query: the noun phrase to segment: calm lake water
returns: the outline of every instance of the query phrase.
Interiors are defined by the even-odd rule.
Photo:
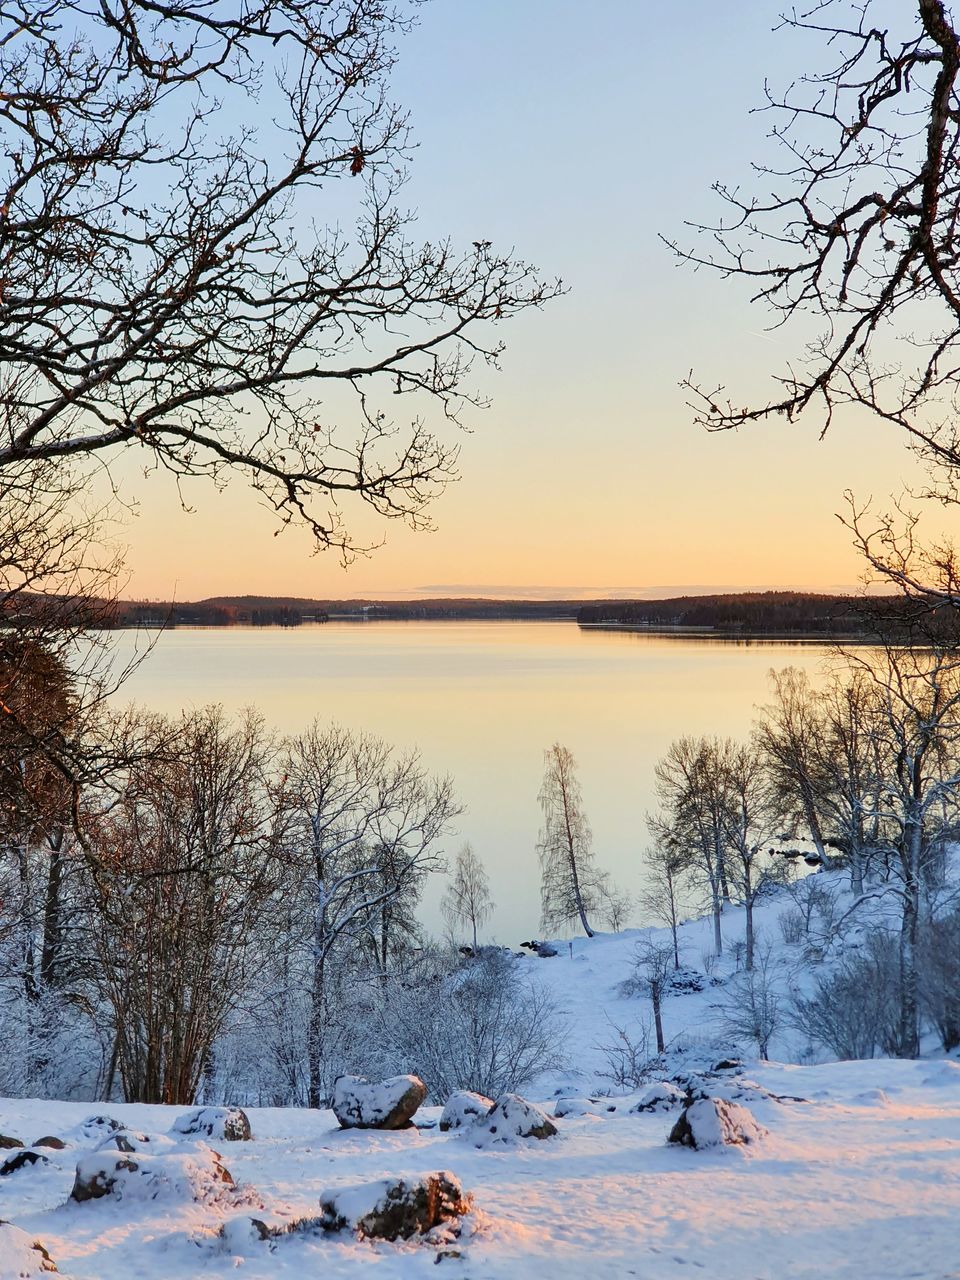
[[[167,713],[216,701],[230,711],[254,703],[280,732],[298,732],[314,718],[372,732],[402,747],[418,746],[429,769],[452,775],[466,810],[449,845],[451,853],[468,838],[486,862],[497,907],[492,928],[498,940],[514,943],[538,933],[539,873],[535,850],[540,814],[537,801],[545,749],[558,740],[575,752],[597,858],[631,895],[639,891],[646,814],[653,804],[653,767],[673,738],[686,734],[744,735],[749,731],[758,706],[769,699],[769,669],[799,665],[815,676],[828,652],[823,645],[732,641],[612,631],[580,630],[574,622],[335,622],[292,629],[178,629],[164,634],[118,696]],[[437,878],[424,899],[422,918],[436,929],[442,880]],[[133,649],[133,634],[119,637],[124,653]]]

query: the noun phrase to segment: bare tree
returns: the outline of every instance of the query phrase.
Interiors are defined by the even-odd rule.
[[[721,757],[724,749],[719,739],[685,737],[674,741],[656,767],[656,788],[662,811],[658,820],[665,844],[708,889],[714,925],[714,947],[716,956],[722,954],[721,912],[730,895],[726,863],[728,831],[728,795]]]
[[[657,843],[644,854],[644,873],[645,887],[639,899],[641,907],[670,928],[675,969],[680,969],[679,946],[680,902],[685,866],[683,854],[677,849],[668,823],[657,817],[649,816],[647,821],[652,835]]]
[[[478,951],[478,931],[490,916],[495,906],[490,895],[488,878],[482,861],[467,841],[457,852],[450,881],[444,893],[440,909],[452,932],[462,927],[471,930],[473,952]]]
[[[864,878],[880,843],[881,810],[878,803],[882,772],[876,723],[879,706],[875,684],[861,669],[847,665],[845,670],[834,672],[821,689],[813,691],[804,672],[791,668],[771,674],[776,701],[763,709],[756,736],[779,807],[792,829],[802,828],[814,844],[823,864],[827,863],[827,848],[837,850],[849,866],[852,891],[859,896],[864,890]]]
[[[721,764],[727,790],[726,821],[727,848],[726,863],[734,889],[745,910],[745,968],[749,973],[754,967],[755,951],[754,908],[760,894],[777,877],[769,855],[769,839],[778,815],[761,754],[753,744],[738,744],[728,741],[724,747]]]
[[[606,925],[614,932],[621,932],[626,925],[634,906],[634,898],[609,877],[604,877],[601,889],[601,907],[602,917]]]
[[[757,732],[759,747],[763,753],[770,782],[782,814],[790,826],[802,825],[823,861],[826,855],[822,826],[821,750],[824,734],[820,702],[812,692],[806,672],[795,667],[770,672],[775,702],[762,709]]]
[[[382,976],[386,970],[398,903],[412,890],[417,892],[426,872],[443,868],[440,843],[459,810],[449,778],[431,778],[415,753],[402,755],[378,738],[317,724],[288,744],[283,763],[282,792],[289,868],[298,906],[293,944],[305,958],[304,984],[308,1006],[307,1051],[309,1070],[309,1105],[321,1105],[331,1078],[329,1022],[338,972],[372,938]]]
[[[176,727],[155,716],[146,727],[158,744],[150,759],[130,767],[122,793],[103,813],[88,817],[88,829],[97,849],[96,870],[90,879],[98,967],[104,992],[113,1010],[116,1037],[115,1058],[127,1100],[187,1104],[194,1100],[200,1079],[235,1000],[246,984],[250,942],[261,912],[277,886],[280,867],[276,815],[266,774],[272,746],[257,715],[249,712],[233,727],[217,707],[184,716]]]
[[[543,819],[537,846],[541,869],[541,902],[543,927],[547,930],[561,929],[578,920],[587,936],[594,936],[587,916],[600,907],[607,878],[595,867],[592,846],[592,833],[583,807],[575,760],[568,748],[556,743],[544,753],[546,767],[539,795]]]
[[[495,1098],[504,1092],[520,1089],[542,1072],[562,1066],[566,1027],[551,993],[530,978],[509,953],[489,947],[448,973],[429,952],[415,970],[389,986],[388,997],[379,1008],[385,1045],[391,1056],[382,1065],[387,1070],[413,1070],[425,1080],[434,1099],[446,1099],[456,1089],[469,1089]]]
[[[733,979],[721,1016],[723,1030],[736,1037],[752,1040],[757,1046],[761,1058],[768,1058],[772,1038],[782,1027],[785,1020],[784,1000],[777,963],[770,944],[760,944],[756,950],[755,964]]]
[[[960,378],[960,228],[955,217],[960,167],[960,28],[944,0],[916,0],[892,8],[867,0],[825,0],[804,11],[790,10],[780,19],[782,31],[795,35],[809,69],[811,40],[819,40],[823,53],[820,69],[801,75],[782,96],[767,88],[765,108],[772,118],[771,138],[780,160],[755,163],[756,191],[715,184],[725,212],[714,225],[700,227],[702,247],[673,247],[682,258],[749,284],[754,300],[767,308],[782,334],[796,334],[796,349],[778,378],[780,391],[762,402],[689,380],[696,418],[710,430],[723,430],[773,418],[811,416],[825,433],[839,413],[868,411],[879,423],[896,428],[930,466],[930,494],[953,504],[960,496]],[[850,526],[866,559],[884,578],[924,604],[960,604],[958,563],[951,546],[924,548],[917,543],[914,515],[871,517],[851,500]],[[810,341],[810,317],[820,332]]]
[[[239,6],[227,0],[102,0],[5,0],[0,7],[0,157],[0,480],[40,463],[65,478],[70,459],[106,465],[123,452],[180,477],[242,475],[282,520],[305,522],[318,543],[349,557],[359,546],[337,509],[351,494],[384,516],[421,524],[428,499],[455,473],[457,449],[429,427],[418,407],[405,414],[386,411],[411,392],[417,405],[435,405],[441,422],[478,398],[465,380],[474,359],[495,364],[501,348],[490,327],[556,294],[528,266],[497,253],[482,237],[461,252],[446,241],[423,243],[398,201],[410,148],[408,121],[388,96],[396,42],[413,21],[414,6],[403,0],[252,0]]]
[[[626,996],[645,995],[651,1000],[655,1031],[657,1053],[664,1053],[665,1043],[662,1018],[662,999],[668,988],[671,974],[671,963],[675,957],[674,948],[648,939],[636,945],[634,950],[633,973],[619,985],[619,992]]]
[[[944,839],[953,836],[960,818],[960,666],[952,652],[919,647],[902,649],[887,648],[878,655],[856,655],[857,665],[875,685],[880,702],[877,724],[885,757],[883,785],[884,826],[896,869],[896,880],[886,887],[897,894],[901,905],[899,941],[900,999],[897,1053],[903,1057],[916,1057],[919,1052],[919,954],[923,882],[938,873],[940,848]]]

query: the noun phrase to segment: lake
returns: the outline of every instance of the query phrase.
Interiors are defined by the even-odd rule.
[[[417,746],[431,771],[451,774],[466,810],[449,845],[450,852],[469,839],[487,866],[496,907],[491,930],[498,940],[514,944],[539,933],[539,871],[535,849],[540,816],[537,798],[543,771],[543,751],[558,740],[577,757],[585,810],[593,827],[596,858],[631,895],[639,892],[646,814],[653,804],[653,766],[674,738],[686,734],[744,735],[769,695],[768,670],[793,665],[816,674],[829,650],[824,645],[767,641],[740,642],[702,637],[581,629],[573,622],[331,622],[286,630],[273,628],[177,629],[163,635],[117,696],[173,715],[183,708],[217,701],[230,711],[254,703],[280,732],[297,732],[315,718],[374,733],[402,747]],[[435,877],[425,897],[421,916],[430,928],[438,929],[442,877]],[[119,635],[120,651],[129,653],[137,640],[132,632]]]

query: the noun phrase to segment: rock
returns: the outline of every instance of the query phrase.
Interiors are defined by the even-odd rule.
[[[448,1171],[424,1174],[410,1180],[390,1179],[348,1187],[320,1197],[320,1224],[325,1231],[354,1230],[359,1237],[393,1241],[425,1233],[443,1223],[455,1221],[471,1209],[470,1197],[464,1195],[460,1181]]]
[[[283,1231],[279,1228],[270,1226],[261,1219],[245,1216],[228,1219],[222,1226],[219,1233],[226,1252],[238,1257],[245,1256],[248,1246],[277,1237]]]
[[[145,1155],[140,1153],[132,1155],[102,1151],[85,1155],[78,1161],[71,1198],[79,1203],[111,1196],[116,1200],[141,1199],[154,1199],[160,1196],[197,1202],[207,1202],[220,1199],[226,1189],[233,1188],[233,1179],[215,1151],[199,1143],[186,1154]]]
[[[199,1135],[218,1141],[247,1141],[252,1139],[251,1128],[248,1117],[242,1109],[235,1107],[204,1107],[177,1118],[170,1132],[187,1136]]]
[[[0,1176],[7,1176],[24,1168],[38,1164],[49,1164],[47,1157],[33,1150],[23,1149],[0,1165]]]
[[[12,1149],[21,1148],[25,1145],[21,1140],[10,1136],[0,1134],[0,1149]]]
[[[57,1150],[62,1150],[66,1148],[66,1143],[58,1137],[52,1136],[44,1136],[32,1143],[34,1147],[44,1147]]]
[[[759,1125],[750,1111],[741,1105],[719,1098],[702,1098],[691,1102],[686,1106],[673,1127],[668,1138],[668,1143],[684,1145],[699,1149],[729,1145],[744,1145],[757,1141],[768,1132]]]
[[[531,1139],[545,1139],[558,1133],[556,1127],[541,1109],[518,1095],[507,1094],[500,1097],[484,1119],[476,1123],[471,1130],[471,1139],[481,1148],[493,1145],[511,1145],[520,1140]]]
[[[542,958],[547,958],[554,957],[559,953],[549,942],[533,940],[522,942],[520,946],[532,951]]]
[[[427,1089],[422,1080],[412,1075],[393,1077],[377,1084],[357,1076],[342,1076],[335,1081],[332,1108],[341,1127],[355,1128],[399,1129],[409,1127],[413,1116],[426,1097]]]
[[[163,1149],[171,1149],[177,1145],[172,1138],[155,1135],[148,1135],[128,1129],[124,1129],[103,1138],[94,1148],[95,1152],[110,1151],[117,1151],[128,1154],[146,1151],[156,1153]]]
[[[84,1139],[89,1142],[96,1141],[109,1134],[117,1132],[126,1128],[124,1123],[112,1117],[105,1115],[95,1115],[84,1120],[79,1127]]]
[[[678,969],[670,971],[666,979],[665,994],[676,995],[682,995],[702,992],[708,985],[708,977],[699,971],[688,969]]]
[[[57,1272],[57,1268],[43,1244],[21,1229],[8,1222],[0,1220],[0,1269],[4,1276],[16,1277],[20,1280],[29,1280],[33,1277]]]
[[[637,1101],[630,1109],[631,1114],[669,1111],[683,1105],[687,1096],[685,1092],[672,1083],[662,1080],[651,1085],[642,1093]]]
[[[493,1100],[474,1092],[463,1090],[452,1094],[448,1100],[440,1117],[439,1127],[442,1132],[460,1128],[473,1123],[479,1118],[486,1116],[494,1104]]]
[[[569,1117],[579,1117],[587,1115],[602,1116],[614,1113],[618,1110],[618,1104],[609,1098],[577,1097],[562,1097],[557,1100],[554,1109],[554,1116],[558,1118]]]
[[[724,1058],[714,1064],[712,1070],[715,1072],[727,1072],[742,1073],[744,1066],[742,1060],[734,1058]]]

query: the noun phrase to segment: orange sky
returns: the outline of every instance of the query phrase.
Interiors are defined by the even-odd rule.
[[[606,0],[607,24],[583,24],[580,0],[532,0],[518,10],[509,0],[490,0],[486,6],[426,5],[421,26],[403,46],[395,86],[421,142],[406,197],[419,211],[423,235],[492,239],[567,281],[571,291],[542,314],[526,315],[503,330],[508,346],[502,374],[481,370],[478,385],[495,400],[491,409],[468,416],[474,433],[463,437],[462,478],[434,507],[436,533],[414,534],[397,525],[363,529],[387,537],[387,546],[345,573],[330,554],[313,557],[307,535],[291,530],[275,538],[273,521],[239,485],[222,495],[199,483],[184,492],[197,514],[184,514],[169,480],[117,466],[122,491],[140,506],[126,533],[131,576],[126,595],[186,599],[245,592],[329,597],[405,593],[596,593],[720,586],[851,586],[862,571],[837,516],[845,487],[882,500],[918,476],[901,438],[879,424],[839,425],[820,443],[815,424],[772,424],[738,436],[707,436],[692,426],[678,382],[690,369],[758,397],[770,387],[766,376],[794,352],[785,335],[764,332],[765,319],[735,286],[677,268],[656,233],[682,234],[682,219],[716,213],[708,187],[715,176],[739,177],[762,142],[764,126],[747,113],[762,90],[757,67],[789,78],[793,51],[770,34],[777,5],[718,6],[695,0],[696,23],[685,6],[651,13],[633,0]],[[687,48],[684,95],[675,96],[680,44]],[[719,43],[725,48],[722,85],[714,56]],[[558,66],[577,68],[573,80],[555,73]]]

